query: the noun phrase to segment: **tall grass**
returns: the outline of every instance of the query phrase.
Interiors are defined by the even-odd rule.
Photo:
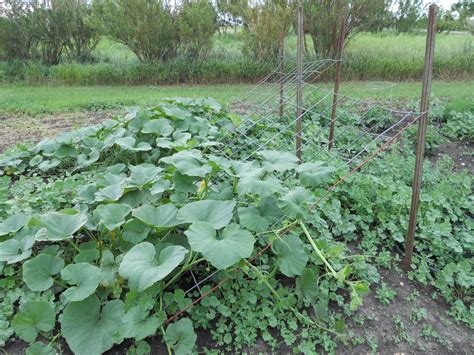
[[[155,85],[185,83],[233,83],[254,82],[266,75],[276,66],[272,62],[259,63],[243,56],[241,36],[239,32],[214,38],[213,48],[208,57],[200,61],[191,61],[185,58],[179,58],[169,63],[142,64],[127,47],[104,38],[95,49],[94,55],[97,62],[89,64],[65,63],[52,67],[44,66],[34,62],[28,63],[0,63],[0,81],[22,81],[30,83],[39,83],[48,82],[74,85]],[[343,80],[376,80],[399,81],[421,79],[424,59],[425,33],[400,35],[389,32],[376,34],[362,33],[348,43],[344,55]],[[437,34],[434,65],[434,78],[444,80],[474,80],[474,36],[465,35]],[[290,59],[295,58],[296,44],[296,37],[292,34],[286,38],[286,56]],[[306,38],[308,48],[307,60],[315,59],[310,36]],[[325,74],[324,80],[332,80],[333,72]]]

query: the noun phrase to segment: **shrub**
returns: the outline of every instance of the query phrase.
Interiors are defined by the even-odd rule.
[[[148,63],[158,61],[167,60],[176,56],[178,45],[178,34],[175,30],[174,25],[174,19],[171,12],[171,8],[162,1],[150,0],[97,0],[94,4],[94,11],[97,18],[101,23],[103,32],[116,41],[125,44],[136,54],[140,61]]]
[[[94,24],[92,20],[92,8],[87,0],[69,0],[63,2],[66,17],[68,35],[65,44],[66,50],[70,58],[80,62],[92,61],[92,52],[98,43],[100,38],[100,34],[98,28]]]
[[[307,0],[303,2],[304,10],[304,27],[305,33],[309,33],[312,39],[316,56],[331,57],[335,56],[340,30],[340,16],[345,13],[346,29],[345,38],[347,42],[356,32],[367,30],[377,30],[384,25],[385,20],[389,17],[384,0],[349,0],[337,1],[325,0],[319,1]]]
[[[270,1],[262,5],[260,5],[245,9],[244,14],[245,27],[244,32],[244,54],[256,59],[261,62],[269,60],[273,60],[278,56],[279,42],[279,36],[280,32],[287,32],[294,17],[294,7],[287,5],[285,1]]]
[[[177,20],[177,27],[179,34],[179,39],[184,53],[191,58],[197,58],[202,57],[210,50],[212,43],[212,37],[216,30],[217,16],[216,12],[207,0],[190,1],[188,0],[184,2],[184,3]]]
[[[32,49],[36,46],[37,39],[34,35],[34,31],[31,14],[32,9],[23,2],[18,0],[3,0],[4,6],[0,12],[0,53],[1,57],[7,60],[27,60],[31,58],[32,54]]]

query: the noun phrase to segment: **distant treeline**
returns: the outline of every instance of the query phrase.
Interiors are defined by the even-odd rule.
[[[278,52],[279,33],[294,33],[296,1],[280,0],[255,1],[233,0],[183,0],[179,1],[147,0],[4,0],[0,6],[0,58],[4,61],[0,66],[0,80],[25,80],[31,82],[50,81],[79,84],[154,84],[188,82],[239,82],[256,80],[274,67]],[[360,0],[318,1],[304,0],[303,4],[305,17],[305,32],[311,41],[310,45],[304,41],[307,57],[334,57],[341,20],[346,22],[345,39],[349,41],[362,31],[376,32],[389,28],[397,32],[407,32],[422,26],[425,21],[421,0],[398,0],[398,11],[394,14],[390,8],[391,0]],[[370,60],[371,67],[367,69],[366,58],[348,58],[345,73],[346,79],[411,79],[420,77],[420,69],[417,60],[403,60],[388,66],[386,58]],[[103,63],[94,55],[97,44],[104,37],[124,45],[133,52],[140,63]],[[439,26],[445,29],[464,29],[468,27],[468,20],[474,13],[473,2],[463,0],[455,4],[450,11],[440,11]],[[242,50],[237,57],[216,55],[212,47],[215,36],[225,35],[235,25],[239,24],[239,39]],[[452,64],[448,78],[460,78],[473,73],[470,64],[439,62],[438,74],[446,76],[444,64]]]

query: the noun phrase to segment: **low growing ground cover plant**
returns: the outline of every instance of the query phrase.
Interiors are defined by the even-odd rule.
[[[290,346],[296,344],[296,333],[303,337],[298,346],[303,350],[319,345],[329,351],[335,347],[335,338],[343,339],[344,319],[360,306],[370,284],[378,280],[378,272],[361,257],[347,258],[350,251],[345,245],[334,241],[330,234],[317,233],[320,212],[307,209],[324,190],[334,170],[321,162],[299,164],[292,153],[264,149],[249,160],[229,159],[219,140],[223,132],[240,123],[239,118],[226,112],[213,100],[169,99],[149,109],[133,108],[124,116],[45,140],[33,146],[17,146],[0,157],[0,269],[1,275],[0,342],[4,344],[15,336],[30,344],[26,353],[53,353],[62,337],[75,354],[100,354],[127,339],[132,339],[130,353],[147,353],[151,349],[144,339],[160,333],[169,352],[188,353],[194,349],[197,338],[194,327],[207,329],[216,324],[212,332],[219,345],[229,350],[239,350],[254,343],[258,335],[275,348],[279,345],[272,334]],[[188,293],[190,269],[201,279],[218,269],[213,281],[229,280],[219,293],[226,300],[234,298],[234,306],[210,297],[201,305],[189,309],[179,318],[169,318],[190,304],[191,296],[198,296],[198,289]],[[256,329],[251,317],[248,323],[233,322],[234,315],[244,310],[265,316]],[[270,243],[271,249],[252,263],[245,261]]]

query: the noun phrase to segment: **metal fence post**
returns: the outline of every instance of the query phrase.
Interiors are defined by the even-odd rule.
[[[417,218],[422,180],[422,173],[428,116],[429,104],[429,100],[431,89],[431,85],[433,61],[435,45],[436,27],[436,20],[437,6],[432,4],[429,8],[429,18],[425,54],[425,63],[423,77],[423,84],[420,107],[421,115],[418,125],[418,134],[417,141],[416,160],[412,190],[412,196],[408,229],[405,248],[405,255],[402,264],[402,268],[407,272],[411,267],[415,234],[417,223]]]
[[[302,141],[301,136],[302,124],[303,100],[302,93],[303,51],[303,38],[304,34],[303,25],[303,8],[301,3],[299,3],[297,9],[297,73],[296,103],[297,107],[296,118],[296,154],[297,158],[301,161],[301,143]]]
[[[330,126],[329,138],[328,149],[331,150],[334,142],[335,121],[337,113],[337,106],[339,87],[341,78],[342,64],[342,56],[344,45],[346,26],[346,16],[344,12],[341,15],[341,24],[336,57],[337,61],[336,68],[334,90],[332,108]]]
[[[281,31],[283,32],[280,32],[279,43],[279,69],[280,75],[279,79],[280,85],[280,91],[279,110],[279,114],[280,118],[282,118],[284,111],[284,48],[285,32]]]

